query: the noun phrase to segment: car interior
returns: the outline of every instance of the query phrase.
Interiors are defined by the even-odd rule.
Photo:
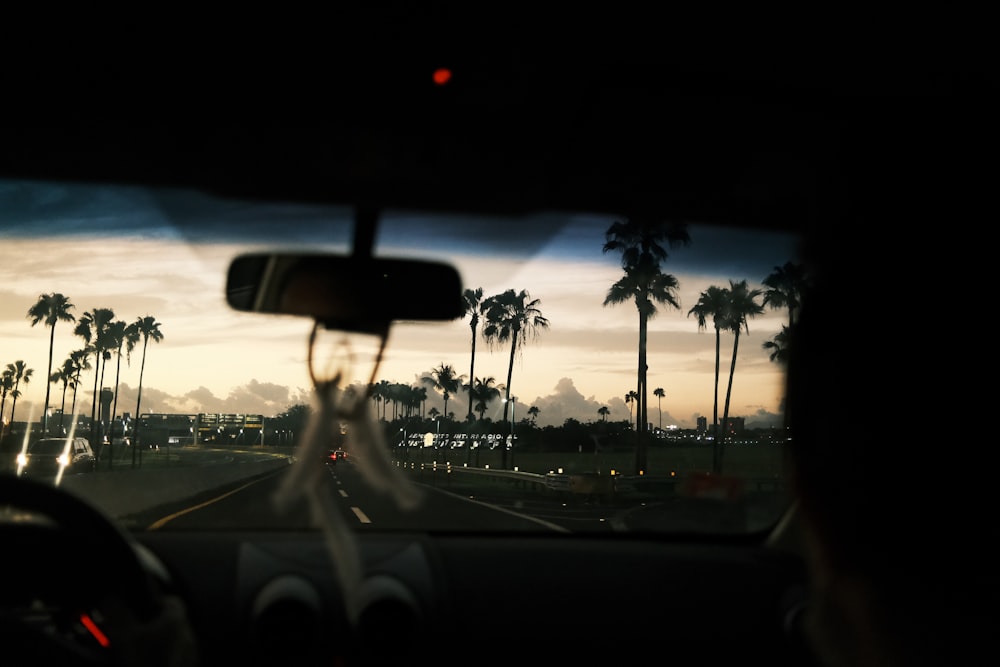
[[[788,456],[785,338],[812,250],[842,236],[895,235],[902,227],[876,227],[869,212],[908,187],[915,162],[950,142],[936,141],[970,80],[947,68],[885,70],[842,63],[828,69],[703,68],[615,53],[586,63],[535,58],[523,48],[472,59],[441,50],[377,64],[359,61],[319,111],[236,103],[219,90],[202,99],[216,111],[197,124],[192,110],[127,122],[97,106],[55,123],[21,121],[3,126],[0,160],[0,368],[5,368],[0,506],[0,615],[6,664],[233,664],[256,665],[495,664],[516,661],[821,665],[802,628],[812,586]],[[35,437],[88,437],[98,469],[45,481],[19,474],[16,455]],[[73,318],[24,316],[52,293],[70,298]],[[102,349],[98,323],[103,307],[132,325]],[[723,321],[718,295],[744,297],[742,315]],[[85,351],[82,373],[59,375],[60,363],[77,347]]]

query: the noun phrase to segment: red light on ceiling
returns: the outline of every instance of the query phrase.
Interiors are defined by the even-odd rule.
[[[452,78],[452,73],[450,69],[444,68],[439,68],[434,71],[433,76],[433,80],[435,84],[440,85],[444,85]]]

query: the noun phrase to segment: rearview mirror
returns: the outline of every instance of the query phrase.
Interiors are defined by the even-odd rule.
[[[226,297],[229,305],[237,311],[308,316],[330,329],[372,333],[383,330],[390,322],[404,320],[427,321],[454,320],[464,315],[461,278],[455,268],[445,263],[416,260],[312,254],[246,254],[238,257],[231,262],[227,278]]]

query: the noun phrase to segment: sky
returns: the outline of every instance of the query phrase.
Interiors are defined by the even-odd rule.
[[[312,324],[310,318],[235,312],[224,299],[227,264],[238,254],[280,245],[283,249],[346,253],[350,240],[347,208],[217,200],[200,193],[23,182],[0,181],[0,368],[21,359],[35,372],[16,403],[16,421],[37,417],[44,405],[50,331],[42,322],[32,327],[26,313],[42,293],[66,294],[76,318],[96,308],[111,308],[125,322],[152,315],[160,324],[163,340],[148,346],[142,382],[141,412],[205,412],[278,414],[294,404],[312,402],[312,385],[307,368],[307,343]],[[606,291],[622,274],[618,255],[601,251],[612,216],[547,212],[516,219],[388,212],[381,222],[374,252],[383,256],[432,258],[450,262],[459,270],[465,288],[483,288],[485,297],[508,289],[527,290],[551,325],[526,342],[515,360],[510,384],[516,420],[536,406],[538,426],[559,425],[567,418],[596,422],[602,405],[610,410],[609,420],[631,420],[626,394],[637,387],[638,315],[634,303],[603,306]],[[649,323],[648,355],[649,421],[655,426],[693,428],[699,415],[712,420],[715,359],[715,330],[700,330],[689,311],[707,287],[744,279],[755,289],[777,267],[795,258],[795,239],[775,232],[758,234],[691,223],[691,245],[671,249],[662,269],[679,279],[678,309],[662,305]],[[413,385],[443,363],[464,375],[470,373],[471,333],[467,316],[449,323],[394,323],[376,379]],[[781,424],[784,372],[761,346],[787,322],[787,311],[767,309],[740,337],[729,415],[744,417],[749,427]],[[103,386],[114,388],[118,376],[117,414],[136,411],[142,346],[105,369]],[[506,385],[510,347],[492,347],[478,335],[475,374]],[[58,322],[55,329],[53,370],[85,341],[73,334],[74,322]],[[350,371],[360,382],[371,377],[370,340],[355,335],[346,339],[357,357]],[[343,334],[331,331],[320,338],[316,358],[346,360]],[[722,334],[719,415],[723,413],[734,335]],[[76,396],[88,416],[96,374],[86,373]],[[448,411],[462,417],[469,407],[462,393],[449,399]],[[51,386],[50,406],[62,405],[62,386]],[[444,410],[443,398],[431,391],[426,407]],[[497,401],[486,414],[500,420],[504,407]],[[2,417],[9,419],[13,401],[8,395]],[[658,386],[665,390],[661,400],[651,394]],[[67,393],[66,412],[71,412],[72,391]]]

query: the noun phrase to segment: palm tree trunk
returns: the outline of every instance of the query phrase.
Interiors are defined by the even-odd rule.
[[[639,326],[639,343],[637,389],[636,424],[637,429],[636,467],[635,474],[645,474],[648,460],[646,448],[647,443],[645,435],[646,431],[647,415],[646,403],[647,399],[646,390],[646,369],[647,353],[646,349],[647,335],[647,317],[640,311]]]
[[[472,389],[475,382],[474,370],[476,347],[476,335],[475,328],[471,327],[472,331],[471,350],[470,372],[469,377],[469,407],[467,417],[471,418],[473,415],[473,408]]]
[[[52,367],[54,343],[54,331],[55,325],[54,321],[50,328],[50,343],[48,361],[48,369],[46,377],[46,392],[43,416],[43,434],[48,435],[49,427],[49,417],[48,412],[50,397],[50,393],[51,383],[50,378],[52,371]]]
[[[97,442],[97,422],[99,397],[98,392],[98,384],[100,376],[101,360],[102,353],[98,349],[95,353],[94,383],[93,398],[91,421],[91,442],[97,458],[100,459],[103,449],[100,443]]]
[[[75,407],[77,399],[77,395],[80,379],[79,372],[75,377],[74,383],[72,404],[71,405],[71,413],[76,417]]]
[[[120,345],[117,354],[116,370],[114,396],[111,417],[109,421],[109,427],[111,432],[111,436],[109,441],[112,451],[111,461],[109,461],[109,469],[113,458],[114,430],[113,424],[117,413],[117,404],[119,384],[120,374],[120,365],[121,349]],[[124,423],[123,425],[123,446],[124,444]]]
[[[725,403],[723,421],[724,428],[723,437],[724,441],[729,429],[728,420],[730,404],[731,392],[737,356],[739,336],[739,331],[735,332],[733,351]],[[716,464],[715,472],[720,475],[723,470],[723,457],[724,451],[720,442]]]
[[[66,394],[68,387],[68,383],[64,382],[62,393],[60,419],[59,425],[60,427],[60,435],[62,435],[64,426],[65,402],[66,398]]]
[[[106,369],[106,360],[101,364],[100,381],[100,394],[95,393],[95,401],[100,404],[98,409],[99,423],[99,446],[102,451],[104,450],[103,443],[103,436],[105,435],[104,426],[104,418],[106,415],[101,414],[103,407],[102,397],[104,388],[103,383],[104,374]],[[113,458],[113,451],[109,440],[109,469]],[[103,357],[103,352],[101,356]]]
[[[517,337],[518,331],[515,331],[511,338],[511,348],[509,360],[507,380],[505,390],[505,396],[503,416],[505,427],[509,429],[508,435],[512,438],[513,434],[513,425],[508,422],[508,411],[510,406],[511,386],[512,371],[515,358],[517,342]],[[501,468],[506,470],[507,462],[507,449],[504,445],[501,449]]]
[[[135,419],[136,428],[133,434],[132,467],[134,468],[136,464],[136,450],[139,445],[139,429],[141,425],[140,415],[140,411],[142,392],[144,368],[147,344],[148,344],[148,336],[144,336],[143,347],[143,351],[140,369],[140,376],[138,386],[138,390]],[[263,426],[262,424],[261,435],[263,439]]]
[[[713,470],[716,470],[719,466],[720,451],[721,447],[719,436],[718,403],[718,397],[720,370],[721,346],[721,332],[718,326],[716,328],[715,372],[714,387],[713,412]]]

